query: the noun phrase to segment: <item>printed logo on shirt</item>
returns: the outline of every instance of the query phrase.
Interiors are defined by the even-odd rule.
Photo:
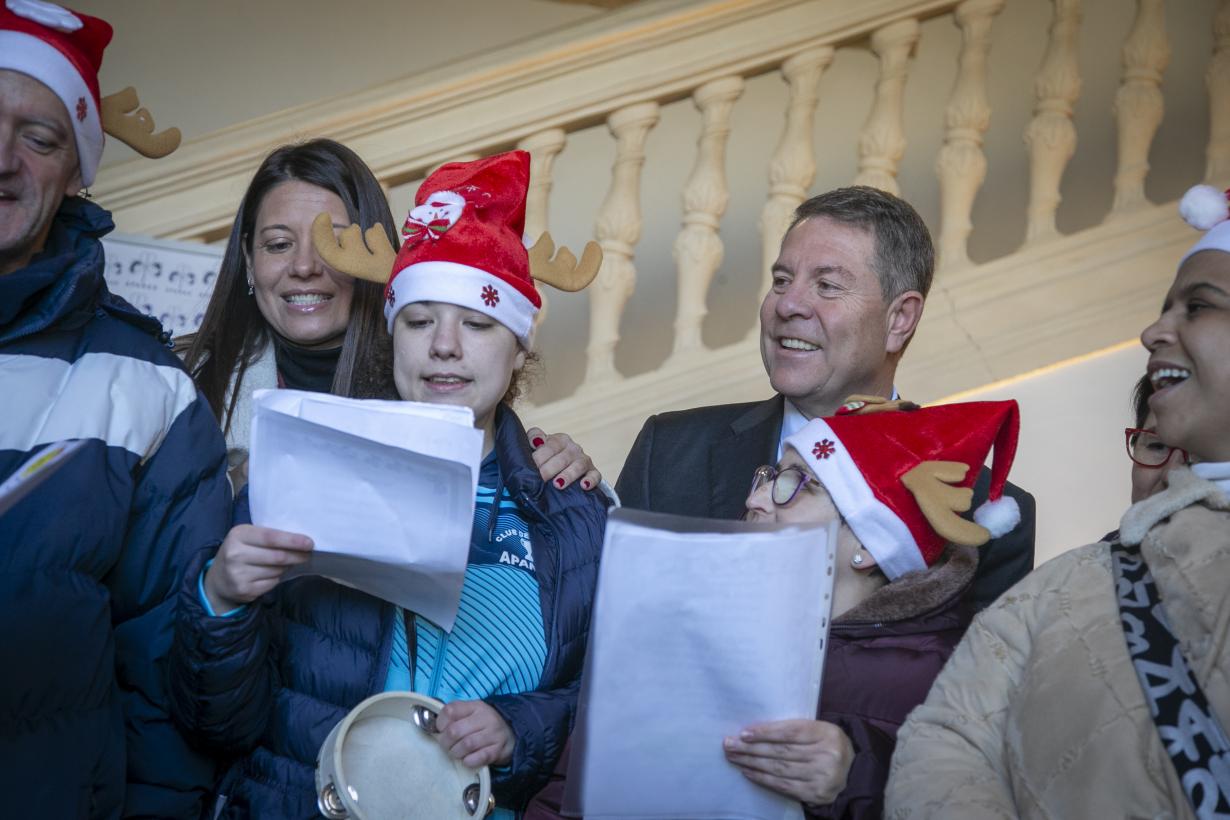
[[[502,531],[497,532],[492,541],[501,546],[501,553],[499,563],[512,565],[523,569],[534,570],[534,562],[532,548],[527,532],[521,526],[505,527]]]
[[[480,486],[477,495],[470,559],[471,565],[504,565],[534,574],[535,566],[528,525],[507,493],[503,494],[497,505],[493,505],[494,488]]]

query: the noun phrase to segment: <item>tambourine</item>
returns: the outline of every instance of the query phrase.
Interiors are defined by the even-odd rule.
[[[364,700],[331,730],[318,754],[315,778],[319,811],[330,820],[472,820],[485,817],[495,808],[488,767],[475,770],[450,757],[434,738],[436,717],[444,705],[441,701],[413,692],[385,692]]]

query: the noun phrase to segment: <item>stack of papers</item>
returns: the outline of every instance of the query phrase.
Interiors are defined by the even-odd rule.
[[[605,818],[751,818],[781,820],[804,817],[800,804],[750,782],[723,755],[723,739],[754,723],[802,718],[815,719],[830,615],[837,525],[770,525],[693,519],[620,509],[612,513],[607,526],[564,805],[566,814],[597,820]]]
[[[392,602],[451,631],[458,608],[468,557],[483,437],[469,408],[408,402],[347,399],[326,394],[287,390],[256,391],[250,448],[249,491],[253,524],[309,535],[316,545],[310,561],[294,573],[321,575]]]

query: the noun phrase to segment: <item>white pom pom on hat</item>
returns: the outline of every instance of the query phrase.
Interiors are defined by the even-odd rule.
[[[1019,506],[1016,500],[1010,496],[1004,495],[997,499],[988,501],[979,506],[974,513],[975,522],[986,529],[994,539],[1012,531],[1021,520],[1021,514]]]
[[[1193,227],[1206,232],[1185,254],[1180,261],[1180,265],[1196,253],[1207,250],[1214,250],[1230,253],[1230,191],[1223,191],[1211,186],[1202,184],[1194,186],[1187,191],[1179,203],[1180,214],[1187,223]]]
[[[1191,187],[1181,199],[1179,207],[1181,216],[1188,224],[1197,229],[1207,231],[1219,223],[1230,218],[1230,204],[1227,193],[1211,186],[1202,184]]]

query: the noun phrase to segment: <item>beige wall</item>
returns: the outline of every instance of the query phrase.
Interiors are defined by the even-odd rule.
[[[1042,59],[1051,4],[1042,0],[1009,0],[992,31],[989,88],[992,117],[986,140],[989,173],[975,205],[969,253],[979,263],[1010,253],[1024,240],[1029,161],[1022,135],[1033,113],[1033,77]],[[661,121],[649,137],[646,149],[643,238],[637,248],[638,283],[623,318],[617,365],[627,376],[655,369],[670,354],[676,301],[672,245],[682,223],[681,191],[691,169],[701,120],[690,100],[664,106]],[[767,165],[781,130],[787,96],[783,81],[775,72],[751,80],[733,112],[728,164],[732,197],[721,227],[727,253],[710,290],[704,340],[713,347],[734,342],[752,329],[761,297],[759,215],[768,193]],[[1116,163],[1113,99],[1121,74],[1120,47],[1132,23],[1133,4],[1118,0],[1086,0],[1081,42],[1082,96],[1074,111],[1079,143],[1064,180],[1057,224],[1065,234],[1100,223],[1110,208]],[[1167,4],[1167,23],[1174,53],[1163,84],[1167,110],[1150,157],[1153,167],[1145,192],[1155,202],[1171,201],[1202,177],[1208,129],[1203,74],[1212,46],[1209,30],[1214,4],[1208,0]],[[934,165],[942,141],[944,108],[955,77],[960,37],[949,16],[926,21],[907,87],[906,128],[908,143],[899,178],[903,196],[916,206],[933,231],[939,227],[939,190]],[[813,194],[850,183],[857,171],[858,141],[876,77],[874,56],[863,48],[842,48],[821,80],[815,142],[818,167]],[[593,215],[603,199],[614,150],[604,128],[573,135],[558,162],[550,216],[553,233],[574,244],[593,230]],[[544,401],[568,395],[582,380],[588,319],[586,295],[553,294],[552,316],[539,337],[549,380],[537,398]]]
[[[109,21],[116,33],[106,53],[100,78],[103,94],[134,84],[160,125],[178,125],[188,139],[282,109],[365,88],[451,62],[465,60],[502,46],[598,15],[600,10],[539,0],[352,0],[95,0],[68,0],[67,5]],[[110,140],[104,164],[136,156],[129,149]]]
[[[1037,501],[1036,564],[1049,560],[1065,550],[1092,542],[1119,526],[1117,522],[1130,503],[1130,463],[1124,448],[1123,428],[1134,425],[1130,397],[1135,384],[1145,370],[1147,352],[1136,340],[1058,366],[954,397],[964,401],[1017,399],[1021,412],[1021,431],[1018,450],[1010,480],[1031,492]]]
[[[161,125],[178,124],[188,138],[267,113],[472,57],[497,47],[604,14],[592,8],[529,0],[451,0],[447,4],[382,0],[337,5],[320,0],[192,3],[161,0],[83,0],[78,7],[111,19],[118,31],[103,68],[105,91],[134,82]],[[1028,159],[1022,136],[1032,114],[1033,78],[1042,58],[1052,5],[1044,0],[1009,0],[993,27],[988,89],[993,112],[985,143],[990,173],[976,203],[970,249],[975,262],[993,259],[1017,248],[1024,236]],[[643,196],[644,234],[637,248],[638,284],[623,318],[617,365],[628,376],[653,370],[670,354],[676,297],[672,246],[682,220],[681,190],[691,169],[700,119],[690,99],[664,104],[660,123],[648,137]],[[766,169],[782,124],[787,92],[777,72],[752,77],[733,113],[728,162],[732,198],[721,228],[727,255],[711,286],[704,339],[714,348],[740,339],[755,325],[760,283],[759,213],[767,195]],[[1121,77],[1120,47],[1132,23],[1134,5],[1119,0],[1087,0],[1080,40],[1083,91],[1074,113],[1080,144],[1066,174],[1057,222],[1066,233],[1099,223],[1109,209],[1115,165],[1114,94]],[[1212,0],[1188,0],[1167,5],[1167,26],[1174,53],[1164,81],[1166,115],[1153,147],[1147,192],[1156,203],[1173,199],[1202,175],[1207,120],[1202,73],[1211,48]],[[939,190],[933,165],[943,139],[943,109],[953,83],[961,37],[950,15],[926,20],[907,88],[905,117],[908,145],[899,176],[903,193],[934,228],[938,227]],[[848,183],[856,175],[858,138],[875,80],[876,60],[863,44],[841,48],[821,81],[815,145],[818,167],[813,193]],[[606,192],[615,149],[605,126],[573,133],[556,166],[550,225],[557,239],[577,247],[592,235],[594,216]],[[552,314],[539,336],[546,374],[532,396],[540,403],[570,395],[582,380],[588,328],[588,294],[552,294]],[[392,190],[394,215],[405,212],[416,184]],[[130,157],[128,149],[110,144],[103,165]]]

